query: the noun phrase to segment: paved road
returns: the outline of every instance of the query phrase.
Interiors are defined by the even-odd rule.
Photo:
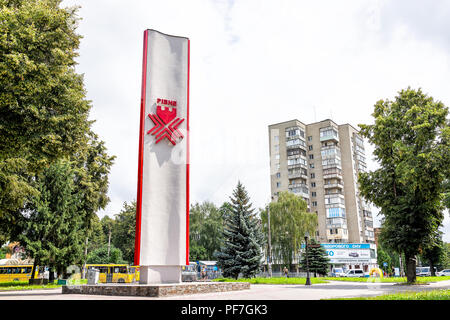
[[[25,291],[18,291],[0,292],[0,300],[317,300],[331,298],[371,296],[406,291],[414,291],[440,289],[450,289],[450,280],[428,284],[426,285],[405,286],[386,283],[370,283],[348,282],[333,281],[326,284],[315,284],[309,287],[302,285],[251,285],[250,290],[227,292],[173,296],[166,298],[130,297],[93,295],[67,294],[62,294],[60,289],[56,289]]]

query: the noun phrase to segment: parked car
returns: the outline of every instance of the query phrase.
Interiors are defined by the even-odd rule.
[[[450,276],[450,269],[446,269],[442,270],[438,272],[436,272],[436,275],[439,276]]]
[[[366,277],[366,275],[362,269],[350,269],[345,273],[344,277]]]
[[[430,267],[417,267],[416,270],[416,276],[431,276],[431,272]],[[436,268],[435,266],[435,271],[437,271]]]
[[[343,269],[341,268],[333,268],[331,274],[332,277],[344,277],[345,275],[345,273]]]

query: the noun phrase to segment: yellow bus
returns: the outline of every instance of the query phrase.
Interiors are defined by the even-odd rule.
[[[31,277],[33,265],[0,265],[0,282],[23,281],[28,281]],[[44,271],[43,267],[39,267],[41,268],[36,268],[35,277],[37,279],[40,273]]]
[[[130,266],[126,264],[86,264],[86,274],[88,269],[96,269],[100,271],[99,276],[99,283],[130,283],[139,281],[139,266]]]

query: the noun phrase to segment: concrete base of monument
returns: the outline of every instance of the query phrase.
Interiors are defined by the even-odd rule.
[[[163,284],[174,283],[181,283],[182,279],[181,266],[177,265],[172,266],[170,265],[166,265],[162,266],[140,266],[140,277],[139,284],[158,284],[165,283]]]
[[[183,283],[161,284],[102,284],[90,285],[68,286],[62,286],[62,294],[74,294],[97,295],[120,296],[131,296],[162,297],[194,294],[231,291],[244,290],[250,289],[250,284],[245,282],[181,282]]]

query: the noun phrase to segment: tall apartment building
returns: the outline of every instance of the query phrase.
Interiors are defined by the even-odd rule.
[[[363,140],[356,129],[348,124],[338,125],[329,119],[307,125],[297,120],[293,120],[277,124],[269,125],[269,137],[270,153],[271,187],[272,196],[276,197],[280,191],[290,191],[306,200],[310,212],[316,212],[318,216],[318,230],[315,238],[322,243],[375,243],[372,214],[369,206],[360,195],[357,181],[358,173],[366,171],[365,153]]]

